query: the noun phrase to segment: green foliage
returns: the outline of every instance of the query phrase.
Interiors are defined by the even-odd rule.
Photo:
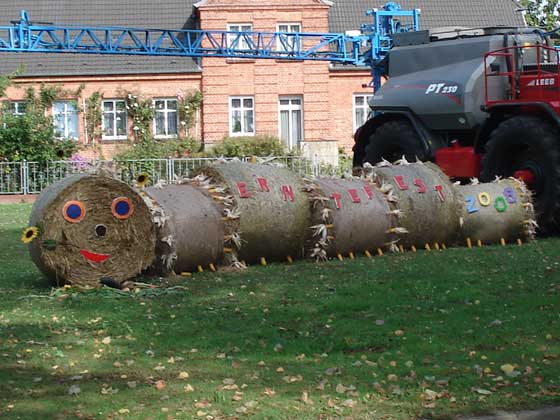
[[[188,134],[188,130],[192,127],[196,113],[200,108],[202,104],[203,95],[201,91],[197,90],[197,91],[186,93],[188,94],[177,94],[178,106],[178,117],[181,126],[184,130],[186,136]]]
[[[133,92],[124,92],[120,91],[119,96],[125,97],[125,104],[128,118],[132,119],[132,128],[135,144],[139,144],[143,147],[148,147],[152,146],[153,140],[153,136],[151,132],[151,127],[154,116],[154,109],[152,99],[142,97],[141,94]]]
[[[42,85],[38,94],[32,87],[26,90],[24,102],[25,114],[16,116],[9,112],[9,104],[5,104],[0,120],[0,158],[10,161],[20,161],[25,160],[42,162],[52,160],[58,160],[70,157],[77,147],[76,142],[72,140],[62,140],[57,138],[54,125],[51,117],[47,115],[47,109],[53,98],[53,90]]]
[[[103,116],[102,106],[103,94],[98,91],[94,91],[85,101],[85,118],[86,130],[91,140],[99,139],[102,133],[101,127],[102,125],[102,114]]]
[[[177,158],[191,156],[199,152],[201,148],[200,142],[195,139],[189,138],[178,138],[180,139],[153,140],[146,141],[132,144],[131,146],[115,156],[114,160],[118,161],[144,159]]]
[[[559,26],[560,8],[559,0],[521,0],[521,3],[527,10],[525,17],[529,25],[537,27],[544,27],[549,30],[554,29]]]
[[[132,121],[132,129],[134,136],[134,141],[128,148],[117,155],[114,159],[120,161],[126,160],[177,157],[175,158],[190,156],[199,152],[201,148],[200,142],[187,136],[170,139],[159,140],[154,138],[152,128],[155,112],[152,99],[143,97],[141,93],[122,91],[118,94],[124,97],[128,116]],[[193,123],[196,111],[200,108],[202,101],[202,95],[199,90],[185,95],[178,95],[177,100],[178,107],[177,111],[180,124],[186,134]]]
[[[285,155],[286,151],[282,143],[277,137],[269,136],[249,136],[245,137],[226,137],[223,141],[212,148],[208,153],[212,156],[237,157],[250,156],[280,156]]]

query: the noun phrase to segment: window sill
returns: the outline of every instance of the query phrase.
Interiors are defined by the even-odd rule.
[[[226,58],[226,63],[228,64],[247,63],[255,63],[256,61],[256,59],[248,58]]]
[[[289,59],[285,58],[287,59],[276,59],[275,62],[278,63],[295,63],[293,62],[301,63],[305,60],[301,59],[302,60],[293,59]]]
[[[249,133],[230,133],[230,137],[254,137],[255,135],[254,131]]]
[[[161,135],[157,136],[154,136],[154,139],[159,141],[160,140],[164,141],[167,140],[174,140],[178,138],[178,135],[174,134],[176,135],[169,135],[165,136]]]
[[[110,138],[101,138],[100,142],[104,144],[117,144],[126,142],[129,139],[126,137],[114,137]]]

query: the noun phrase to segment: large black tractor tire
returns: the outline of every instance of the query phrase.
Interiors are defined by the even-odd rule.
[[[371,137],[367,146],[366,145],[364,162],[368,162],[372,164],[376,164],[384,159],[390,162],[393,162],[405,156],[408,161],[425,160],[426,158],[425,152],[418,135],[408,121],[400,120],[396,120],[386,122],[377,128]]]
[[[537,117],[531,116],[515,116],[501,123],[492,133],[486,147],[486,153],[483,160],[483,168],[480,179],[485,182],[492,181],[496,176],[507,177],[512,176],[516,171],[526,169],[533,172],[535,179],[529,186],[532,192],[538,221],[541,232],[548,233],[557,232],[560,213],[560,133],[553,125]]]

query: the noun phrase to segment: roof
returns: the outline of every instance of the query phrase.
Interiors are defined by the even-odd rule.
[[[26,9],[32,22],[48,22],[56,24],[78,26],[95,26],[150,27],[165,29],[196,29],[196,22],[193,16],[195,0],[167,0],[163,2],[148,0],[26,0],[20,1],[0,0],[0,15],[2,19],[1,26],[10,26],[10,21],[19,20],[21,8]],[[138,74],[200,72],[200,68],[195,59],[186,57],[173,57],[115,56],[91,54],[0,53],[0,74],[8,73],[22,64],[26,67],[23,76],[62,76]]]
[[[475,28],[501,26],[525,26],[522,14],[515,10],[519,7],[511,0],[396,0],[403,10],[421,9],[420,22],[421,29],[429,29],[454,26],[470,27]],[[372,23],[371,17],[365,15],[365,11],[374,8],[381,8],[388,1],[370,0],[335,0],[329,12],[329,23],[330,31],[336,33],[359,29],[361,23]]]
[[[150,0],[0,0],[1,26],[9,25],[9,21],[19,19],[21,8],[26,8],[32,22],[50,22],[57,24],[79,26],[111,26],[171,29],[195,29],[197,25],[195,10],[196,0],[167,0],[163,2]],[[109,56],[105,55],[26,53],[0,53],[0,74],[6,74],[24,63],[25,69],[24,76],[59,76],[176,73],[201,72],[197,59],[182,57]],[[398,0],[404,10],[422,8],[420,23],[423,29],[430,28],[456,26],[470,27],[507,26],[524,26],[522,14],[515,11],[517,5],[511,0]],[[330,31],[338,33],[359,28],[361,23],[371,23],[371,18],[364,15],[365,11],[374,7],[382,7],[386,0],[320,0],[327,4],[332,3],[329,13]]]

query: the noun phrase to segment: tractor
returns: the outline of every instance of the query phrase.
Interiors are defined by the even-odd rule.
[[[393,161],[404,157],[409,160],[433,161],[449,176],[463,182],[473,178],[490,181],[497,177],[515,177],[524,181],[532,191],[541,232],[555,231],[560,220],[560,74],[559,57],[551,36],[537,29],[500,27],[474,30],[458,30],[437,33],[417,32],[394,35],[394,46],[386,57],[384,65],[386,81],[374,94],[369,103],[371,108],[370,118],[355,132],[354,167],[361,167],[366,163],[375,164],[381,160]]]

